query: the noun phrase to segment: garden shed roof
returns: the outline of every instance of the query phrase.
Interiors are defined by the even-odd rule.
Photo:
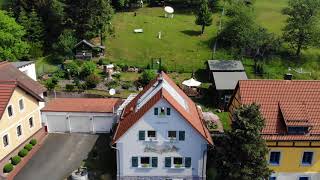
[[[238,71],[244,71],[244,67],[241,61],[233,60],[208,60],[208,66],[210,70],[210,71],[221,72]]]
[[[245,72],[212,72],[216,89],[219,90],[234,90],[239,80],[246,80],[247,78],[247,76]]]

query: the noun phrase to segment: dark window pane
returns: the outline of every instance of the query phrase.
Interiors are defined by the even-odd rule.
[[[174,158],[173,162],[174,160],[174,164],[179,164],[180,166],[183,162],[183,159],[180,157],[174,157]]]
[[[132,167],[138,167],[138,157],[132,157]]]
[[[150,164],[150,157],[141,157],[141,161],[140,159],[141,164]]]
[[[176,138],[177,134],[176,135],[176,131],[168,131],[168,137],[171,138]]]
[[[154,108],[154,115],[158,115],[158,108]]]
[[[8,107],[8,114],[10,118],[13,114],[13,110],[11,105],[9,106]]]
[[[148,137],[156,137],[156,131],[148,131],[147,134]]]
[[[302,160],[302,164],[312,164],[313,154],[313,152],[304,152]]]
[[[276,180],[276,177],[269,177],[269,180]]]
[[[309,180],[309,177],[299,177],[299,180]]]
[[[31,129],[34,125],[33,122],[33,118],[31,118],[33,117],[29,118],[29,126]]]
[[[191,166],[191,157],[186,157],[185,160],[185,166],[186,168],[190,168]]]
[[[17,135],[20,136],[22,135],[22,132],[20,124],[17,128]]]
[[[280,160],[280,152],[271,152],[270,155],[270,163],[273,164],[279,164]]]
[[[8,138],[8,137],[6,134],[4,137],[3,135],[3,144],[5,148],[9,143]]]
[[[165,167],[171,167],[171,157],[165,157]]]
[[[185,139],[185,131],[179,131],[179,141],[184,141]]]
[[[20,99],[19,102],[19,106],[20,110],[23,110],[24,108],[24,104],[22,99]]]
[[[171,109],[169,108],[167,108],[167,115],[170,115],[171,113]]]
[[[139,131],[139,140],[145,140],[145,131]]]
[[[152,157],[152,167],[157,167],[158,165],[158,158],[156,157]]]
[[[306,134],[308,131],[308,127],[288,127],[288,133],[291,134]]]

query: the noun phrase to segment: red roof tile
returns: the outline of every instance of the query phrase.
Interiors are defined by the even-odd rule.
[[[237,88],[240,92],[241,104],[250,104],[254,102],[261,105],[261,112],[265,119],[266,126],[262,131],[263,136],[268,140],[320,140],[320,81],[289,80],[240,80]],[[297,126],[307,126],[311,127],[309,133],[305,135],[291,135],[287,134],[287,126]]]
[[[169,92],[162,88],[146,103],[136,112],[135,111],[138,99],[146,92],[152,87],[159,77],[152,81],[145,87],[143,91],[138,94],[126,107],[124,110],[122,117],[120,121],[113,139],[113,144],[127,131],[155,104],[162,98],[168,101],[168,103],[176,109],[196,131],[207,140],[209,144],[213,144],[213,142],[210,134],[204,123],[204,121],[199,114],[198,109],[193,101],[173,82],[166,74],[162,72],[161,74],[162,78],[166,80],[170,85],[172,87],[178,92],[180,96],[182,96],[188,105],[188,111],[181,106],[169,93]]]
[[[115,98],[57,98],[48,102],[48,104],[40,111],[47,112],[87,112],[106,113],[112,113],[114,112],[116,107],[122,102],[121,99]]]

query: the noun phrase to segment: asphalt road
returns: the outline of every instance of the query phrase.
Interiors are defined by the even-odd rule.
[[[78,168],[82,160],[86,159],[87,155],[91,150],[95,143],[99,135],[81,134],[49,134],[43,145],[37,153],[32,158],[27,164],[19,173],[15,178],[15,180],[61,180],[70,175],[72,171]]]

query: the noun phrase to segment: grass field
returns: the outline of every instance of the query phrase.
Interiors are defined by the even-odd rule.
[[[163,62],[174,70],[186,70],[191,72],[194,69],[200,68],[204,67],[205,60],[210,59],[212,55],[210,49],[212,35],[216,33],[216,26],[213,25],[207,28],[204,35],[200,36],[200,26],[194,25],[195,17],[191,12],[177,12],[173,19],[164,18],[163,8],[144,8],[137,10],[137,16],[135,16],[133,12],[116,13],[113,22],[116,34],[114,38],[107,40],[108,56],[111,60],[116,62],[119,61],[132,65],[146,66],[151,60],[151,58],[157,58],[161,57]],[[145,32],[136,35],[132,30],[142,28]],[[157,38],[158,34],[161,30],[162,35],[162,39]],[[215,22],[217,21],[215,17]]]

